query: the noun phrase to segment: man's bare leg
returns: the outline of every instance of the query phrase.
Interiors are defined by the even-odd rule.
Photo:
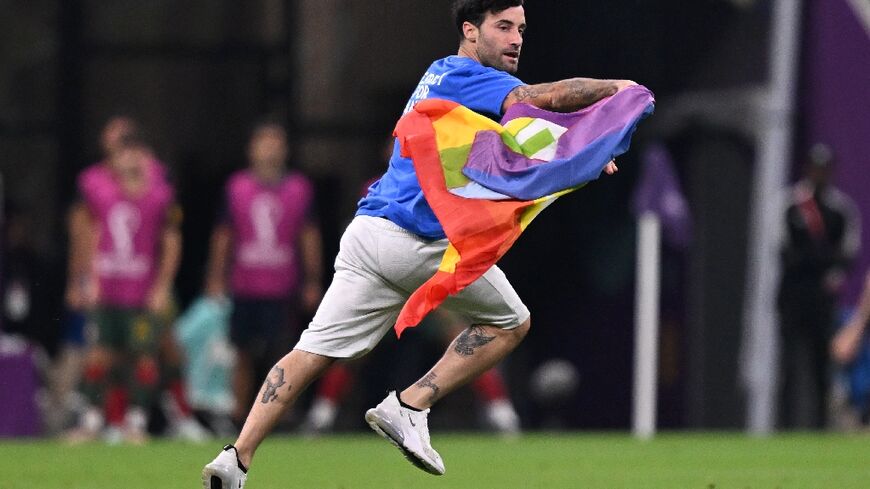
[[[300,394],[311,382],[318,378],[336,359],[294,349],[277,362],[267,376],[251,409],[235,445],[239,460],[248,468],[256,449],[273,428],[282,415],[292,406]]]
[[[507,330],[485,325],[472,325],[457,336],[449,346],[442,357],[429,372],[414,384],[402,391],[400,395],[401,401],[420,410],[429,408],[438,400],[450,392],[472,380],[487,370],[493,367],[520,343],[530,328],[530,319],[526,321],[516,328]]]
[[[238,350],[236,354],[236,358],[231,380],[231,385],[235,402],[235,406],[232,416],[233,423],[243,423],[248,412],[247,410],[255,384],[252,361],[251,357],[246,351]]]

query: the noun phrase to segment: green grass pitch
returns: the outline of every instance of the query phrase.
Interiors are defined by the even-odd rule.
[[[562,434],[534,433],[509,441],[486,435],[434,433],[434,444],[446,462],[447,474],[437,478],[412,467],[393,446],[372,433],[305,439],[281,436],[271,437],[259,451],[248,482],[247,489],[297,488],[312,489],[521,488],[766,489],[870,489],[870,436],[795,434],[759,439],[737,434],[664,434],[646,443],[621,434]],[[105,445],[97,443],[71,447],[55,441],[1,441],[0,446],[0,489],[160,489],[200,488],[200,469],[218,452],[220,441],[201,445],[159,440],[142,447]]]

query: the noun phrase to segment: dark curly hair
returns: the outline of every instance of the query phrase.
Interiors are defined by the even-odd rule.
[[[464,39],[463,27],[464,22],[468,21],[479,28],[488,12],[497,13],[501,12],[509,8],[523,6],[524,0],[454,0],[452,7],[452,12],[455,25],[458,31],[460,40]]]

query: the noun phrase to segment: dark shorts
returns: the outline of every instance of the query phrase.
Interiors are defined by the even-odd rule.
[[[79,347],[85,346],[86,342],[85,328],[87,323],[87,315],[83,312],[72,310],[66,310],[62,318],[62,330],[63,328],[62,339],[64,344]]]
[[[271,357],[288,352],[298,333],[295,327],[295,302],[288,299],[281,300],[234,298],[230,324],[230,339],[233,345],[249,354],[256,359],[261,359],[265,356]]]
[[[152,314],[144,310],[135,308],[103,307],[93,312],[91,317],[96,331],[96,343],[116,350],[128,351],[134,353],[153,353],[157,351],[158,343],[162,329],[162,322]]]

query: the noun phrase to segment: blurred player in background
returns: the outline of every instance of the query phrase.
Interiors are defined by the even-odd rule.
[[[397,141],[387,171],[359,204],[357,214],[344,233],[336,260],[334,278],[314,318],[293,350],[273,366],[264,383],[235,445],[228,445],[203,471],[204,488],[242,488],[255,451],[286,410],[294,403],[303,389],[339,358],[356,358],[369,352],[394,325],[399,312],[409,295],[436,272],[448,243],[441,225],[424,197],[411,161],[401,156]],[[429,67],[407,104],[406,112],[424,98],[446,98],[498,120],[511,105],[521,102],[556,112],[572,112],[616,93],[634,82],[577,78],[530,86],[513,76],[517,69],[526,25],[522,0],[459,0],[454,3],[454,17],[460,38],[458,54],[437,60]],[[441,457],[431,446],[428,428],[428,411],[439,399],[496,365],[522,341],[530,326],[530,314],[499,267],[493,266],[482,277],[444,302],[443,307],[465,317],[471,325],[458,336],[433,368],[414,384],[400,392],[391,391],[381,404],[366,413],[366,420],[373,429],[396,445],[415,466],[435,475],[446,471]],[[610,175],[617,170],[612,162],[604,170]]]
[[[870,272],[869,270],[865,278],[864,284],[857,308],[850,319],[837,333],[832,340],[830,347],[832,356],[834,360],[841,364],[847,364],[854,360],[858,353],[865,339],[866,330],[870,321]]]
[[[860,219],[852,200],[830,184],[835,162],[828,146],[816,145],[809,152],[803,167],[803,178],[792,187],[785,217],[785,236],[781,246],[782,274],[778,296],[782,342],[782,381],[781,416],[783,428],[825,428],[827,403],[830,381],[829,362],[829,343],[834,328],[835,306],[848,272],[860,249]]]
[[[320,233],[313,209],[313,188],[308,179],[298,172],[287,170],[289,148],[285,129],[278,122],[267,121],[259,124],[253,129],[248,148],[249,167],[232,175],[227,183],[224,198],[224,215],[212,234],[210,263],[206,283],[207,294],[218,299],[230,295],[233,305],[230,327],[230,339],[236,350],[236,365],[232,381],[236,407],[234,418],[241,426],[255,392],[256,386],[292,343],[300,304],[305,311],[313,312],[322,296],[321,267],[322,254]]]
[[[870,339],[867,334],[867,329],[870,324],[870,271],[868,271],[857,307],[849,319],[835,334],[830,345],[830,353],[835,362],[844,369],[848,382],[848,393],[849,403],[854,410],[859,422],[865,426],[870,426]]]
[[[51,389],[55,404],[54,412],[47,417],[51,429],[60,430],[64,425],[67,414],[79,414],[83,407],[76,393],[81,380],[81,374],[84,352],[86,345],[85,332],[88,312],[96,306],[98,292],[93,267],[96,234],[92,228],[92,217],[80,197],[69,208],[66,218],[68,242],[67,269],[67,283],[64,297],[66,309],[61,325],[63,329],[59,354],[52,374]],[[101,164],[106,165],[118,157],[128,137],[139,130],[137,121],[123,114],[110,117],[101,130],[99,144],[103,157]]]
[[[165,168],[155,159],[130,119],[121,117],[110,120],[103,133],[103,145],[106,150],[107,159],[85,169],[78,177],[79,202],[72,208],[70,220],[72,258],[66,300],[74,309],[90,311],[95,335],[85,354],[81,388],[88,402],[77,430],[72,435],[73,440],[90,439],[99,435],[108,423],[107,440],[141,442],[147,438],[148,414],[154,405],[161,383],[159,346],[172,305],[171,292],[181,253],[180,212],[174,201],[174,191],[167,178]]]

